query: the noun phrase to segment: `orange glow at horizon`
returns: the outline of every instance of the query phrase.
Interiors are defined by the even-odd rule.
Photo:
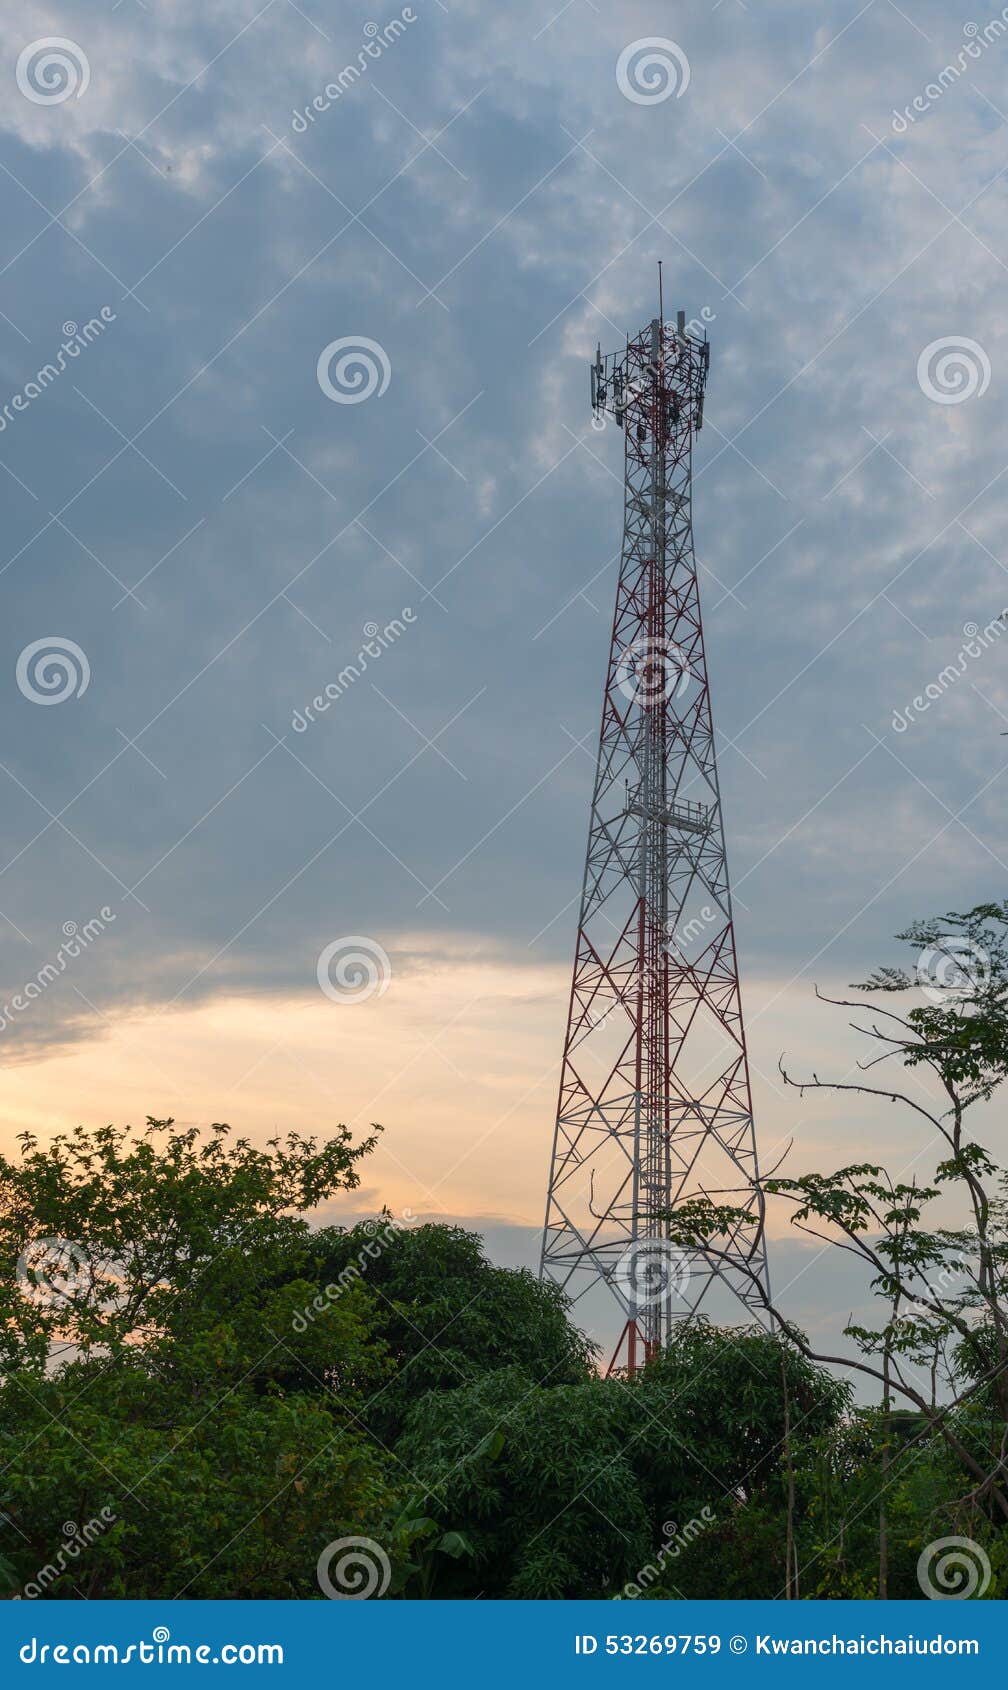
[[[568,968],[500,957],[424,958],[413,950],[411,967],[395,973],[387,992],[360,1003],[333,1003],[323,996],[223,996],[192,1006],[112,1015],[94,1036],[6,1066],[0,1097],[0,1146],[10,1155],[17,1132],[30,1128],[43,1142],[78,1123],[142,1126],[148,1114],[194,1124],[223,1120],[256,1143],[293,1129],[322,1136],[339,1121],[363,1139],[374,1121],[384,1126],[376,1151],[360,1167],[361,1187],[319,1211],[328,1218],[382,1207],[541,1227],[569,980]],[[863,1155],[899,1159],[904,1138],[895,1114],[864,1116],[850,1100],[807,1096],[783,1087],[775,1066],[779,1050],[792,1052],[796,1068],[841,1076],[859,1050],[844,1043],[841,1013],[816,1004],[807,984],[768,981],[752,982],[746,992],[758,1140],[763,1167],[776,1164],[789,1138],[797,1140],[784,1171],[834,1167]],[[783,1215],[770,1231],[788,1230]]]

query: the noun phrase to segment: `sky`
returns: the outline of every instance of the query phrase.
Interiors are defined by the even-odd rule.
[[[334,1212],[388,1205],[483,1226],[498,1260],[532,1261],[541,1220],[622,516],[620,436],[590,427],[587,360],[651,319],[661,258],[668,304],[707,324],[712,356],[693,515],[763,1163],[831,1167],[870,1146],[909,1167],[921,1144],[904,1123],[841,1099],[785,1091],[777,1064],[846,1075],[860,1049],[841,1013],[816,1001],[897,954],[891,937],[912,919],[1003,894],[1005,651],[1008,380],[1006,22],[956,5],[744,3],[484,6],[441,0],[379,11],[307,0],[129,0],[8,7],[0,21],[3,247],[0,269],[0,682],[4,703],[0,760],[0,1138],[155,1115],[270,1132],[384,1125],[361,1191]],[[825,1267],[778,1238],[778,1258],[798,1316],[821,1320]]]

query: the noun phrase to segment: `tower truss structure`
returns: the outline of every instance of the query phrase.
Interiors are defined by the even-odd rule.
[[[541,1270],[576,1301],[601,1280],[611,1289],[626,1322],[610,1368],[633,1371],[660,1348],[674,1322],[693,1317],[723,1281],[752,1313],[762,1309],[759,1285],[769,1292],[763,1214],[691,515],[693,440],[701,428],[710,346],[679,311],[674,327],[659,315],[617,354],[597,355],[591,370],[593,415],[616,422],[626,438],[624,535],[604,699],[542,1247]],[[671,1239],[673,1212],[692,1197],[747,1209],[749,1218],[705,1248],[679,1249]]]

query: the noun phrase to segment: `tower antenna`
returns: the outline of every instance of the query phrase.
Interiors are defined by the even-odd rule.
[[[761,1314],[769,1289],[760,1183],[691,514],[693,443],[702,426],[710,343],[687,332],[685,311],[665,326],[659,264],[659,315],[617,354],[597,353],[591,369],[594,413],[614,419],[625,435],[624,531],[557,1109],[540,1270],[576,1301],[600,1281],[609,1287],[625,1320],[610,1370],[632,1373],[660,1350],[675,1323],[696,1317],[719,1282],[731,1288],[751,1316]],[[675,1210],[701,1196],[742,1213],[712,1247],[679,1248],[672,1235]]]

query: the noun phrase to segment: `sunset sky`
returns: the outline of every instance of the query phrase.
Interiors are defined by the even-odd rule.
[[[1,18],[4,260],[0,267],[0,484],[3,497],[0,776],[0,1136],[84,1122],[224,1119],[251,1135],[382,1122],[385,1134],[356,1194],[331,1213],[389,1207],[483,1226],[498,1260],[531,1262],[541,1221],[622,514],[620,437],[589,426],[587,359],[651,318],[661,257],[668,303],[708,322],[713,354],[695,492],[695,527],[762,1156],[797,1170],[879,1153],[899,1172],[921,1145],[897,1116],[783,1089],[777,1061],[843,1076],[859,1054],[842,1014],[815,1001],[897,955],[890,936],[914,918],[1002,895],[1007,636],[974,639],[1008,604],[1008,328],[1007,29],[964,55],[986,18],[957,5],[829,4],[542,5],[430,0],[382,13],[310,0],[124,0],[116,6],[9,7]],[[689,68],[666,99],[628,99],[615,72],[623,48],[671,37]],[[319,988],[319,954],[349,938],[378,956],[382,989],[360,1003]],[[847,1314],[841,1292],[790,1242],[777,1255],[801,1319]],[[377,390],[357,403],[333,402],[334,342],[371,343]],[[68,97],[51,100],[25,51],[51,37],[73,48]],[[407,21],[321,111],[311,103],[393,18]],[[89,941],[22,1010],[12,1001],[91,922]],[[67,696],[56,702],[34,649],[62,652]],[[344,682],[373,628],[395,632]],[[330,709],[304,717],[330,684]]]

